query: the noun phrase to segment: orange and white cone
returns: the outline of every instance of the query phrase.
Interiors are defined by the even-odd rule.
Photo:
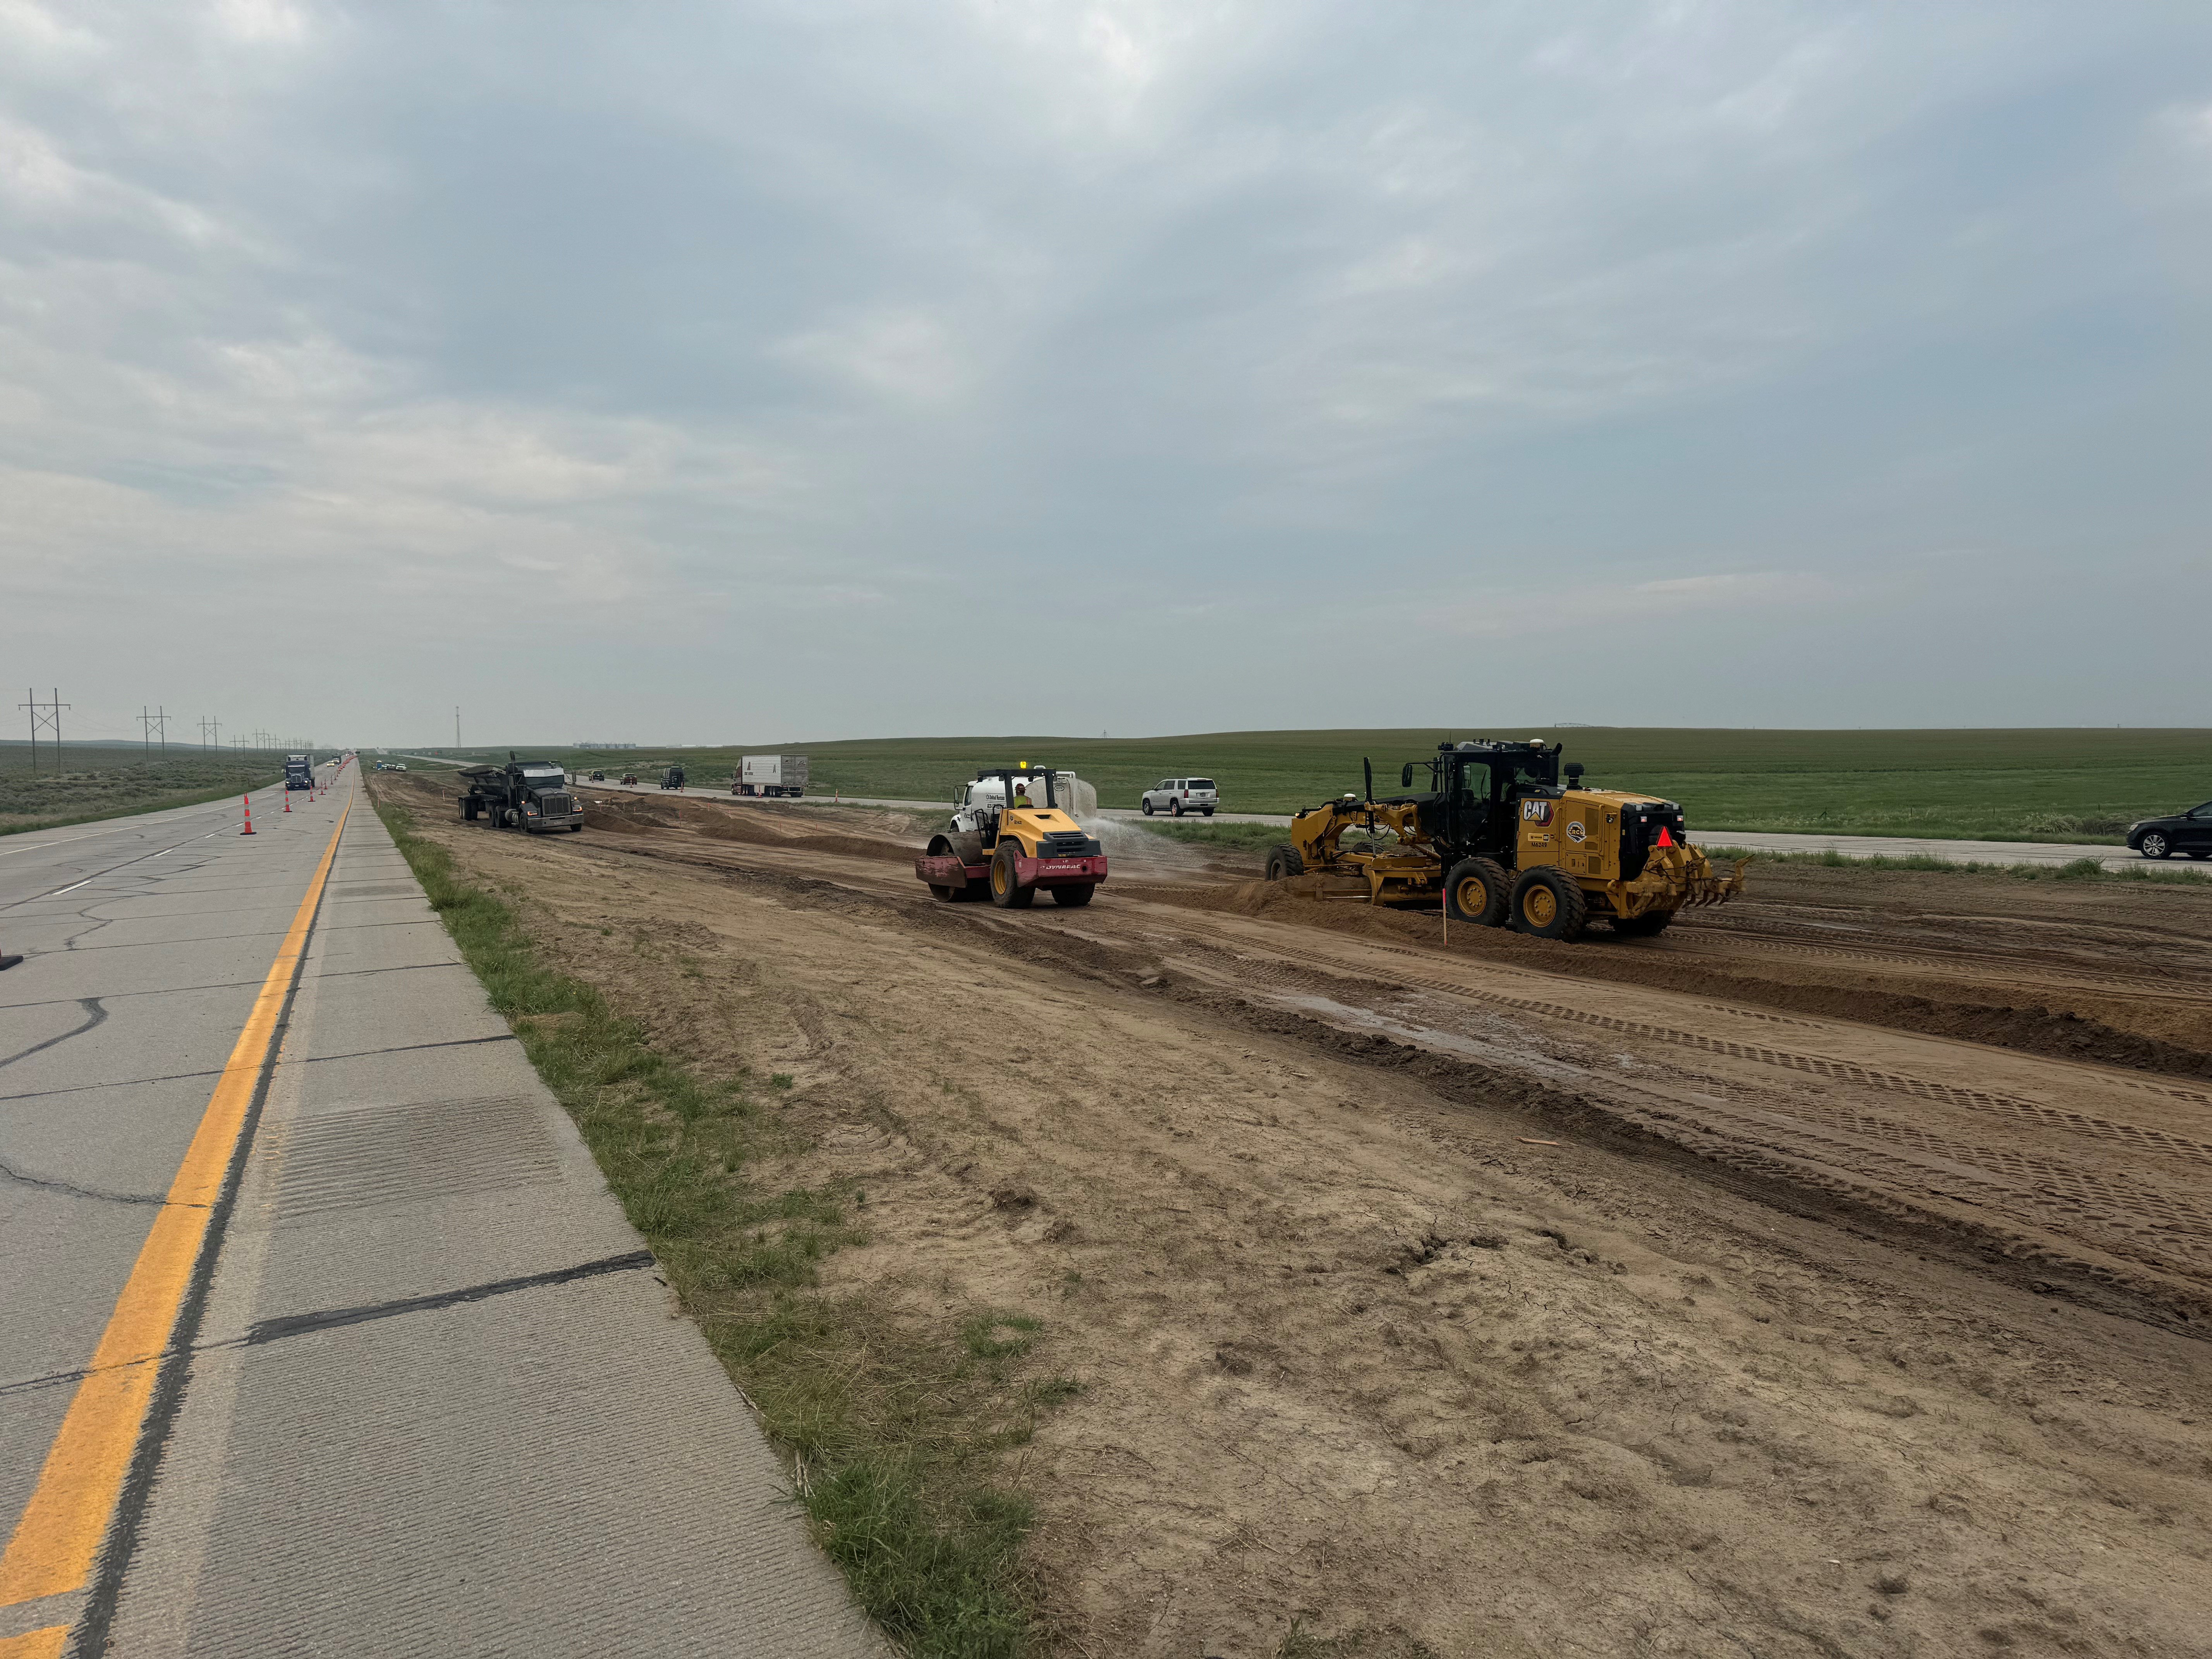
[[[250,836],[256,833],[252,823],[251,814],[251,799],[249,794],[244,797],[245,819],[241,835]]]

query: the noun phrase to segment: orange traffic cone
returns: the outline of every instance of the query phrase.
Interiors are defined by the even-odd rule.
[[[285,798],[283,810],[288,815],[290,811],[289,800],[291,791],[288,789],[285,793]]]
[[[252,823],[251,816],[251,799],[249,794],[244,797],[245,812],[244,826],[240,834],[249,836],[256,833]]]

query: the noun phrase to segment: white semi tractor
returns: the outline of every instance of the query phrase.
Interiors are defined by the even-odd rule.
[[[737,795],[796,798],[803,796],[808,779],[808,760],[805,755],[770,754],[742,756],[738,773],[732,781],[731,793]]]

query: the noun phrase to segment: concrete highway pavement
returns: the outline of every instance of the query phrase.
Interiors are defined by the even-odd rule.
[[[27,957],[0,985],[0,1659],[98,1653],[878,1655],[884,1650],[783,1497],[775,1459],[695,1327],[682,1317],[577,1136],[452,945],[348,771],[316,799],[257,797],[254,837],[204,808],[0,842],[0,939]]]
[[[2198,871],[2212,878],[2212,866],[2176,858],[2160,866],[2124,848],[2112,846],[1828,835],[1791,835],[1717,830],[1698,834],[1699,843],[1775,854],[1836,852],[1852,858],[1924,856],[1956,863],[2060,865],[2094,856],[2107,871],[2138,866]],[[950,813],[948,802],[846,796],[843,804]],[[1222,812],[1211,818],[1193,818],[1189,822],[1289,826],[1290,816]],[[627,787],[629,793],[648,795],[672,793],[728,801],[732,799],[726,789],[687,787],[681,791],[663,791],[649,782]],[[1143,822],[1144,815],[1134,810],[1103,808],[1097,816],[1116,821]],[[774,807],[798,804],[774,798],[744,798],[750,805]],[[626,787],[611,782],[587,787],[622,791]],[[809,795],[805,801],[820,805],[832,797]]]

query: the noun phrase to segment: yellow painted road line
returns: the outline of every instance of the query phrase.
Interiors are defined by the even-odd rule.
[[[0,1659],[58,1659],[70,1629],[68,1626],[48,1627],[0,1641]]]
[[[86,1584],[135,1451],[157,1376],[276,1036],[276,1031],[350,809],[348,803],[239,1037],[46,1458],[39,1480],[0,1561],[0,1607],[78,1589]],[[16,1658],[2,1644],[0,1659]]]

